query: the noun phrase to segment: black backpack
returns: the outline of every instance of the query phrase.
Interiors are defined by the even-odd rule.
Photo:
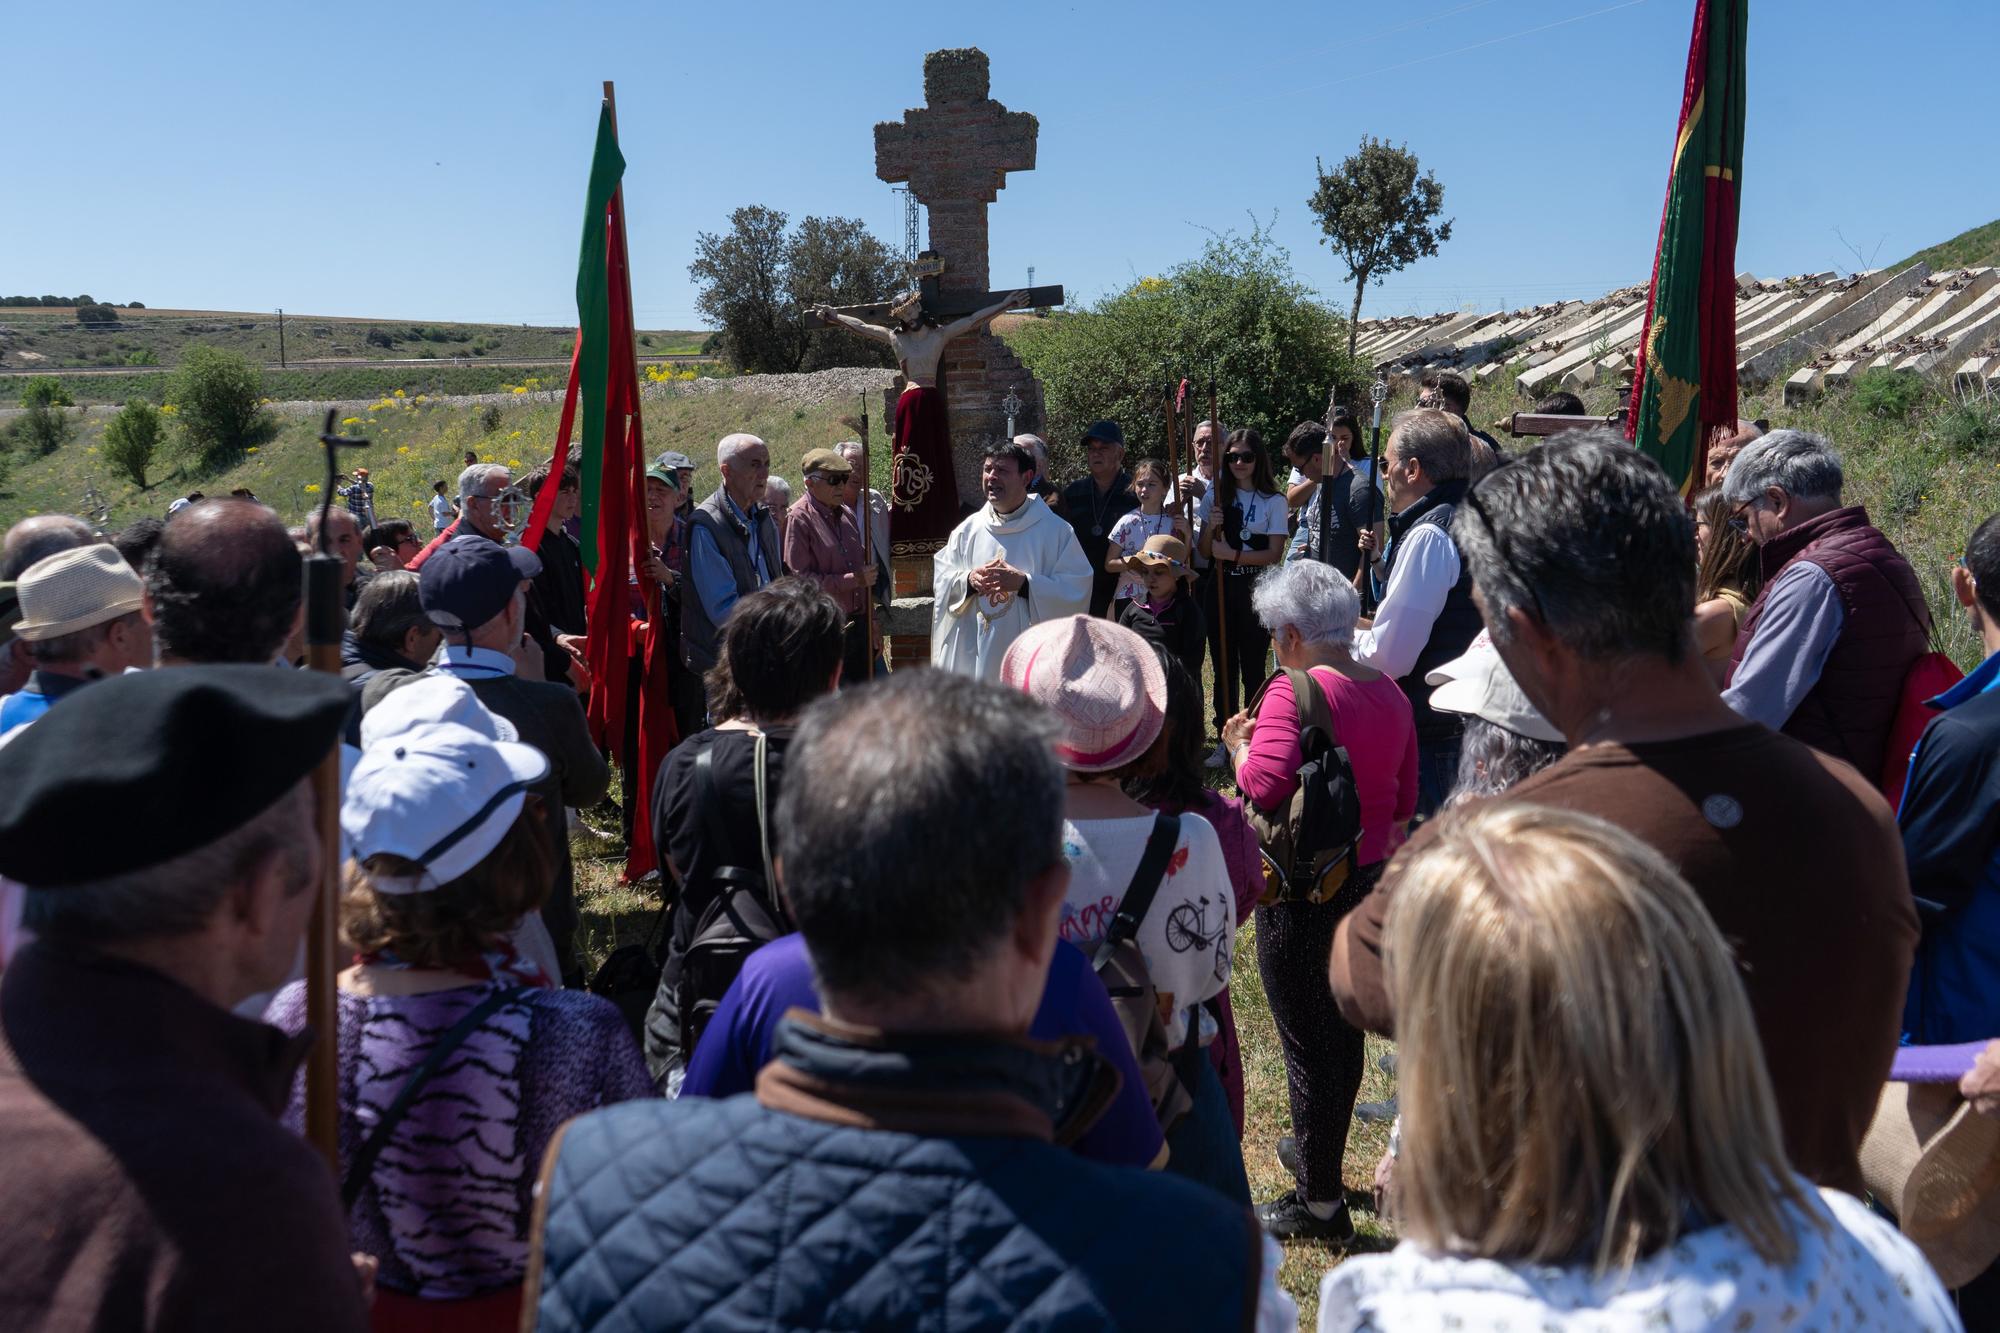
[[[767,739],[762,731],[755,733],[754,785],[762,865],[756,869],[720,864],[709,873],[713,896],[696,921],[675,988],[681,1060],[691,1061],[697,1042],[751,953],[795,929],[777,891],[768,832]],[[720,830],[719,805],[713,774],[712,745],[694,758],[694,798],[701,811],[705,837],[712,847],[726,846]]]
[[[1361,834],[1361,812],[1348,750],[1338,744],[1325,694],[1308,672],[1286,667],[1282,672],[1293,690],[1302,755],[1297,786],[1284,809],[1268,811],[1246,801],[1246,814],[1258,834],[1265,865],[1266,889],[1264,901],[1327,902],[1341,889],[1356,868],[1353,861]],[[1254,717],[1262,700],[1262,689],[1249,708]]]

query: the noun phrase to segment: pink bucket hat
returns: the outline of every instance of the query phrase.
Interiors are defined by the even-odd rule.
[[[1022,691],[1050,710],[1062,728],[1055,752],[1066,768],[1078,772],[1103,772],[1120,768],[1144,755],[1161,733],[1167,699],[1164,670],[1154,650],[1134,632],[1106,619],[1078,615],[1037,624],[1022,634],[1006,652],[1001,668],[1001,682]]]

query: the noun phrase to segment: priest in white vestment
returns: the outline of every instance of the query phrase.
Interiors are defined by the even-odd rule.
[[[990,448],[982,461],[982,487],[988,504],[961,522],[934,558],[932,662],[937,667],[991,681],[998,679],[1002,657],[1014,640],[1032,624],[1088,612],[1093,572],[1070,526],[1027,490],[1034,477],[1032,454],[1010,441]]]

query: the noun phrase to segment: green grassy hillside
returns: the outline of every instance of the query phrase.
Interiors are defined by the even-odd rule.
[[[119,309],[116,325],[79,325],[72,309],[0,308],[0,373],[128,366],[174,366],[188,346],[198,343],[237,351],[258,365],[279,365],[278,316],[273,312],[239,312]],[[404,319],[364,319],[287,314],[283,319],[285,361],[422,359],[569,360],[574,338],[572,327],[427,322]],[[697,355],[707,334],[696,331],[640,331],[640,355]]]
[[[1964,232],[1948,240],[1925,249],[1890,267],[1899,269],[1917,261],[1927,262],[1933,271],[2000,264],[2000,219]]]

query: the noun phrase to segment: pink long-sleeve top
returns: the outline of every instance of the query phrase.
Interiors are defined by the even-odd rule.
[[[1392,855],[1403,840],[1405,827],[1415,812],[1417,796],[1417,746],[1411,707],[1400,687],[1386,675],[1367,682],[1354,681],[1322,666],[1309,671],[1327,697],[1337,743],[1347,749],[1355,777],[1363,830],[1357,858],[1360,865],[1371,865]],[[1294,697],[1288,678],[1281,673],[1271,679],[1260,704],[1248,749],[1237,771],[1237,785],[1262,811],[1275,811],[1289,801],[1297,786],[1297,770],[1302,760]]]

